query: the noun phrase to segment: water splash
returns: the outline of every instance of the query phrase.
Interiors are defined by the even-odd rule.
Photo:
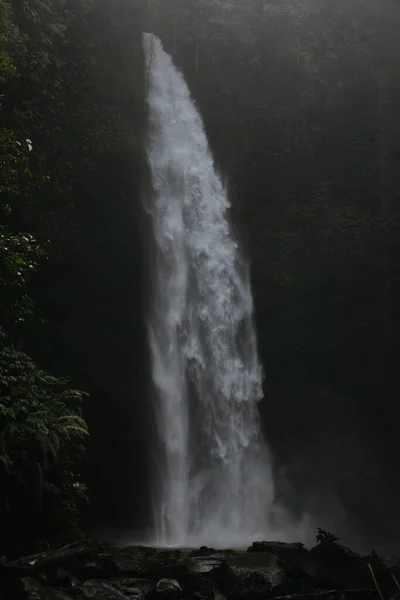
[[[201,118],[182,76],[155,36],[145,33],[144,42],[148,82],[147,98],[150,122],[147,149],[153,184],[153,194],[148,206],[152,221],[155,255],[152,307],[148,325],[154,387],[154,405],[161,450],[160,466],[154,488],[155,544],[189,546],[201,544],[238,546],[263,537],[270,531],[269,514],[273,498],[273,488],[269,455],[261,434],[257,402],[262,396],[262,374],[258,358],[252,318],[253,307],[248,270],[232,233],[228,217],[230,205],[226,190],[215,169]]]

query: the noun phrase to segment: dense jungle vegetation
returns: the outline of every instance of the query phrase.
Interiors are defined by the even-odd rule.
[[[0,524],[2,542],[40,538],[77,532],[78,509],[86,499],[86,488],[79,474],[88,429],[82,414],[82,400],[89,394],[71,388],[66,375],[92,393],[93,388],[74,365],[92,328],[104,318],[91,306],[93,322],[71,324],[79,311],[69,313],[80,299],[85,302],[83,290],[94,283],[89,271],[98,272],[110,263],[102,220],[113,220],[112,226],[118,229],[119,243],[124,245],[119,224],[126,217],[117,213],[116,201],[124,202],[122,184],[114,193],[110,176],[103,178],[99,175],[106,162],[118,178],[118,167],[112,163],[131,150],[143,122],[129,123],[129,140],[125,123],[137,99],[130,89],[134,86],[135,69],[121,82],[115,69],[125,52],[129,52],[131,40],[122,38],[118,12],[101,2],[2,1],[0,15],[0,84],[1,88],[0,127],[0,420]],[[106,185],[114,206],[102,201],[101,187]],[[75,351],[66,341],[69,335],[74,336]],[[97,281],[96,293],[108,295]],[[96,249],[87,251],[87,245],[95,245]]]

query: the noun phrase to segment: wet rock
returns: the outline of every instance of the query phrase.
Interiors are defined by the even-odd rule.
[[[215,596],[215,589],[214,584],[205,577],[194,573],[191,573],[179,581],[182,588],[184,597],[190,600],[214,600]]]
[[[148,579],[140,578],[119,578],[110,582],[113,586],[131,600],[143,600],[148,597],[149,594],[154,591],[156,586],[156,582]]]
[[[82,600],[91,600],[92,598],[98,600],[144,600],[155,587],[155,582],[146,579],[138,578],[118,578],[104,581],[102,580],[90,580],[84,583],[81,596]]]
[[[189,600],[216,600],[216,598],[220,598],[221,599],[226,600],[225,596],[223,595],[217,590],[211,587],[211,589],[206,591],[204,590],[198,590],[188,596],[184,596]]]
[[[266,552],[268,543],[267,541],[254,541],[251,546],[247,548],[247,552]]]
[[[195,556],[193,557],[202,556],[214,555],[218,552],[214,549],[206,546],[202,546],[198,549],[196,549],[191,552],[189,556]]]
[[[62,591],[54,588],[48,587],[43,584],[39,581],[31,577],[26,577],[21,579],[21,595],[24,600],[71,600],[71,597]]]
[[[69,585],[65,587],[68,593],[68,594],[74,597],[79,595],[80,591],[80,587],[81,583],[79,579],[71,574]]]
[[[0,577],[1,581],[7,581],[20,578],[25,577],[33,576],[34,572],[33,565],[29,563],[22,563],[17,560],[13,561],[8,561],[4,559],[0,561]]]
[[[107,563],[105,564],[101,561],[92,560],[85,563],[77,569],[77,573],[80,578],[84,580],[106,577],[112,575],[114,571],[110,569],[107,569]]]
[[[66,578],[66,573],[74,573],[80,569],[82,565],[92,557],[92,549],[89,544],[74,543],[55,549],[50,549],[40,553],[23,557],[11,562],[5,562],[0,565],[0,576],[6,580],[21,578],[26,577],[31,577],[46,585],[64,585]]]
[[[50,587],[60,587],[64,589],[66,593],[76,597],[78,587],[80,584],[80,579],[66,570],[60,567],[50,572],[37,572],[36,577],[43,585]]]
[[[72,576],[68,571],[61,567],[60,567],[56,569],[55,574],[56,579],[58,584],[62,586],[65,586],[70,585]]]
[[[308,592],[303,594],[289,594],[282,596],[274,596],[269,599],[271,600],[379,600],[379,599],[375,590],[325,590],[321,591]]]
[[[190,566],[191,574],[211,583],[213,587],[219,590],[225,595],[229,596],[233,594],[239,585],[238,578],[231,566],[227,561],[225,557],[220,557],[194,558],[190,559]]]
[[[308,554],[308,565],[306,569],[308,573],[315,583],[315,587],[323,588],[362,589],[367,589],[371,587],[371,576],[367,564],[361,556],[342,546],[336,543],[326,542],[313,547]]]
[[[163,550],[156,552],[157,558],[160,559],[168,558],[170,560],[177,560],[183,557],[185,555],[184,554],[183,550],[179,549],[169,549],[167,550]]]
[[[216,588],[210,586],[206,588],[204,586],[189,595],[185,595],[185,599],[190,600],[227,600],[226,596],[222,592]]]
[[[225,561],[224,557],[213,556],[209,557],[193,556],[187,559],[187,563],[190,569],[190,572],[194,574],[212,574],[213,572],[218,570]]]
[[[303,567],[307,562],[308,552],[300,545],[265,542],[264,551],[239,553],[235,556],[230,557],[228,561],[239,582],[239,586],[234,594],[235,599],[249,600],[298,592],[307,592],[314,589],[314,583],[309,575]]]
[[[155,593],[157,599],[160,598],[164,598],[169,600],[173,600],[178,599],[182,596],[182,589],[177,580],[164,578],[157,582]]]
[[[226,598],[224,594],[219,590],[214,588],[214,596],[213,600],[226,600]]]
[[[55,571],[59,566],[69,571],[74,571],[82,564],[92,559],[94,551],[88,543],[72,543],[57,549],[50,550],[26,557],[20,558],[18,561],[19,564],[24,566],[29,565],[36,571],[43,571],[51,569]]]
[[[186,577],[190,573],[190,568],[185,557],[174,559],[167,553],[159,553],[151,558],[147,563],[146,577],[157,580],[166,579],[173,579],[180,580]]]
[[[254,543],[246,551],[250,553],[258,552],[271,553],[283,559],[293,557],[297,555],[303,555],[307,554],[307,551],[302,543],[289,543],[273,541],[259,541]]]
[[[238,578],[245,578],[256,572],[259,573],[263,573],[265,577],[267,577],[272,586],[280,583],[283,575],[278,557],[271,553],[259,553],[251,554],[243,553],[228,559],[227,560],[230,567]]]
[[[145,577],[151,566],[151,557],[155,555],[155,551],[141,547],[135,547],[133,548],[114,548],[101,556],[95,568],[99,568],[105,577],[110,576]]]
[[[129,600],[129,597],[115,587],[110,583],[106,581],[94,580],[90,580],[83,585],[82,592],[81,596],[79,596],[80,600]]]
[[[108,544],[76,544],[11,561],[0,561],[0,600],[255,600],[340,600],[375,600],[377,596],[368,567],[368,561],[372,564],[385,598],[392,598],[396,590],[391,573],[385,564],[372,555],[364,558],[333,542],[323,542],[308,552],[302,545],[263,541],[252,545],[247,552],[243,550],[229,551],[203,547],[196,551],[178,550],[157,550],[140,547],[121,548]]]
[[[282,578],[282,572],[277,563],[276,558],[272,555],[264,553],[260,554],[249,554],[243,553],[229,559],[229,566],[236,580],[236,584],[230,588],[224,588],[222,591],[227,595],[235,600],[254,600],[267,597],[273,586],[279,584]]]

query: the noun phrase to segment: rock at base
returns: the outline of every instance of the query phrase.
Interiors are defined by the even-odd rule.
[[[155,583],[151,580],[136,578],[117,578],[105,581],[99,580],[88,580],[83,586],[83,596],[84,600],[143,600],[148,597],[149,593],[155,589]]]
[[[158,581],[156,587],[156,598],[168,598],[168,600],[174,600],[180,598],[182,594],[182,589],[177,580],[173,579],[167,579],[165,578]]]
[[[47,587],[37,580],[31,577],[25,577],[21,579],[22,591],[22,597],[26,600],[71,600],[70,596],[57,589]]]

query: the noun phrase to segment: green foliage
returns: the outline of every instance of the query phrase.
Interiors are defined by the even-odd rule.
[[[19,321],[32,312],[32,301],[25,292],[26,287],[33,272],[37,265],[37,260],[42,257],[44,253],[32,235],[19,232],[14,232],[5,224],[12,211],[11,205],[14,199],[22,195],[31,175],[28,165],[28,158],[32,148],[30,138],[21,143],[12,129],[3,128],[0,132],[0,313],[1,317]],[[4,4],[0,13],[0,27],[8,34],[0,33],[0,83],[4,83],[14,75],[16,70],[11,55],[12,26],[9,12]]]
[[[16,70],[13,64],[10,56],[7,50],[7,39],[4,33],[0,33],[0,84],[5,83],[6,80],[14,74]]]
[[[131,211],[138,179],[136,155],[145,162],[140,136],[145,124],[142,73],[143,66],[140,27],[135,18],[135,2],[100,0],[1,0],[0,5],[0,199],[0,322],[9,337],[8,347],[23,349],[50,372],[70,374],[77,385],[103,396],[104,380],[109,390],[105,396],[110,398],[119,393],[127,397],[115,374],[115,365],[122,365],[125,349],[115,352],[116,344],[109,339],[109,332],[118,337],[120,307],[110,307],[119,301],[107,276],[99,283],[99,268],[118,279],[121,270],[108,267],[114,262],[118,264],[132,254],[134,218],[127,218],[125,209]],[[100,329],[105,338],[99,341],[97,312],[107,306],[111,327]],[[17,491],[9,501],[15,512],[21,515],[26,496],[21,497],[20,507]],[[30,477],[46,481],[42,470],[32,467]],[[57,510],[62,521],[64,508],[59,504]],[[126,269],[127,277],[135,278],[132,269]],[[27,420],[27,432],[35,424]],[[36,317],[28,319],[34,308]],[[66,447],[74,442],[65,440]]]
[[[4,222],[9,218],[12,211],[10,203],[13,197],[19,196],[28,171],[26,167],[27,152],[30,147],[30,139],[26,143],[27,151],[23,150],[13,131],[3,130],[0,134],[0,314],[2,318],[9,318],[15,321],[22,321],[27,315],[32,314],[32,299],[24,292],[39,259],[44,257],[44,252],[31,234],[19,232],[12,232]]]
[[[33,313],[33,301],[24,291],[28,283],[33,272],[37,266],[37,260],[43,256],[43,252],[35,239],[29,234],[18,233],[16,234],[11,233],[5,226],[0,225],[0,312],[3,317],[10,317],[14,320],[20,322]]]
[[[4,206],[4,199],[7,195],[14,196],[20,192],[21,180],[26,171],[25,165],[27,158],[21,147],[21,143],[17,140],[14,132],[10,130],[5,129],[0,132],[0,167],[1,171],[0,192],[0,197],[3,201],[1,206]]]
[[[82,442],[88,433],[86,424],[81,413],[81,405],[84,394],[76,390],[68,389],[64,380],[55,378],[38,369],[29,356],[17,350],[6,341],[4,333],[0,330],[0,475],[2,494],[2,511],[0,508],[0,519],[10,519],[15,523],[22,517],[21,511],[37,513],[36,518],[52,529],[63,527],[74,518],[79,500],[86,499],[85,489],[75,472],[76,463],[81,459],[84,449]]]
[[[16,68],[13,62],[10,52],[13,44],[15,31],[12,24],[10,3],[6,1],[1,3],[0,8],[0,84],[3,84],[16,73]]]
[[[73,527],[76,522],[79,502],[86,501],[86,489],[75,471],[84,451],[83,440],[89,432],[81,411],[83,392],[68,388],[67,381],[54,377],[39,369],[28,355],[19,351],[5,335],[0,325],[0,528],[4,539],[15,537],[17,530],[31,521],[30,530],[34,536],[60,532]],[[31,139],[32,123],[35,118],[34,112],[27,107],[25,114],[27,118],[14,122],[15,128],[5,127],[0,131],[0,318],[2,323],[20,322],[33,312],[34,301],[27,292],[33,274],[45,256],[42,247],[31,233],[22,233],[15,225],[21,207],[28,211],[48,180],[48,176],[37,176],[33,173],[39,165],[35,159]],[[32,68],[33,75],[47,66],[49,57],[47,50],[56,38],[62,38],[64,27],[54,22],[49,3],[35,1],[27,7],[20,3],[21,13],[19,19],[29,18],[27,22],[19,22],[19,33],[11,19],[10,4],[2,4],[0,12],[0,83],[4,85],[6,106],[15,84],[16,66]],[[40,37],[32,44],[38,23],[41,29]],[[12,120],[5,118],[3,110],[0,114],[4,123]],[[31,26],[32,39],[24,28]]]

